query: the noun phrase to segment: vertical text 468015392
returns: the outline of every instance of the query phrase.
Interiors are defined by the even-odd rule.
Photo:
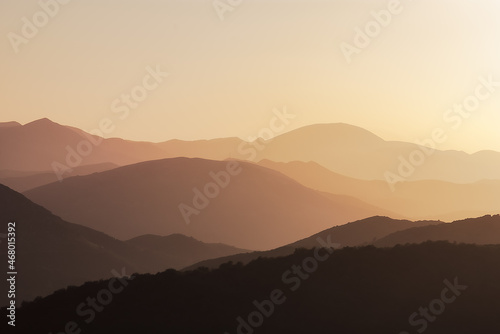
[[[7,313],[8,323],[11,326],[15,326],[16,316],[16,277],[17,273],[16,268],[16,222],[9,222],[7,232],[7,255],[8,261],[7,269],[8,267],[7,273],[8,291],[7,295],[9,300],[9,303],[7,308],[8,314]]]

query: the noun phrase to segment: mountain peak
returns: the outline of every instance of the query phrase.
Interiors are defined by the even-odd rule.
[[[302,127],[291,131],[280,136],[281,137],[289,137],[287,136],[310,138],[316,138],[322,140],[327,140],[336,139],[347,140],[355,142],[363,141],[366,142],[379,142],[384,141],[382,138],[363,128],[345,123],[324,123],[320,124],[315,124]]]
[[[9,121],[7,122],[0,122],[0,128],[8,128],[21,126],[21,124],[15,121]]]
[[[24,126],[41,125],[48,125],[59,124],[57,123],[56,123],[47,118],[42,118],[25,124]]]

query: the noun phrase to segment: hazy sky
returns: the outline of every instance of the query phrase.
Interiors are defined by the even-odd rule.
[[[161,0],[75,0],[63,5],[45,23],[38,1],[4,1],[0,1],[0,59],[1,121],[15,120],[24,123],[43,117],[87,130],[97,127],[100,120],[110,118],[117,127],[110,135],[129,139],[159,141],[175,138],[190,139],[236,136],[244,138],[255,134],[272,119],[272,108],[285,106],[297,116],[288,130],[313,123],[343,122],[363,127],[387,139],[411,141],[428,137],[435,127],[444,127],[450,138],[440,148],[462,149],[470,152],[485,149],[500,149],[500,86],[455,130],[442,120],[446,110],[474,95],[480,77],[500,79],[500,0],[421,0],[417,1],[401,0],[397,15],[391,15],[391,20],[367,46],[353,56],[349,65],[340,47],[342,42],[353,44],[356,26],[362,29],[373,19],[371,11],[387,10],[390,1],[346,0],[317,1],[309,0],[244,0],[220,18],[211,1]],[[153,90],[154,81],[146,81],[151,89],[144,100],[122,120],[124,112],[114,113],[121,105],[112,103],[142,83],[148,67],[157,68],[170,74]],[[33,23],[33,15],[41,26],[35,34],[18,45],[18,54],[14,50],[11,41],[14,35],[23,36],[23,16]],[[224,0],[237,5],[238,0]]]

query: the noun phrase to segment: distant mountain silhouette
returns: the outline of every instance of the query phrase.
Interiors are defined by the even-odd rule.
[[[171,140],[159,143],[156,145],[167,152],[167,157],[177,157],[200,158],[215,160],[224,160],[230,158],[238,158],[239,156],[237,150],[242,141],[241,139],[232,137],[234,138],[224,138],[208,140],[182,141],[184,140]]]
[[[258,152],[257,160],[267,159],[280,162],[301,161],[307,162],[314,161],[333,171],[350,177],[367,180],[385,180],[384,173],[389,170],[397,175],[401,156],[408,160],[411,153],[420,148],[417,144],[393,141],[386,141],[366,130],[355,126],[339,123],[334,124],[320,124],[303,127],[278,136],[267,142],[262,142],[263,150]],[[470,183],[485,179],[500,179],[500,152],[486,151],[470,154],[458,151],[443,151],[437,150],[421,164],[407,180],[439,180],[460,183]]]
[[[269,251],[261,252],[254,252],[242,254],[237,254],[216,259],[205,260],[190,266],[185,270],[191,270],[200,267],[217,268],[222,264],[230,261],[236,263],[240,262],[245,264],[260,257],[268,257],[270,258],[289,255],[299,248],[305,248],[310,249],[324,246],[316,240],[320,238],[326,242],[328,238],[330,242],[336,244],[338,248],[368,245],[379,239],[398,231],[402,231],[413,228],[440,224],[443,222],[435,221],[420,221],[414,222],[406,220],[398,220],[387,217],[376,216],[330,228],[298,241]]]
[[[74,127],[61,125],[45,118],[24,125],[14,122],[0,123],[0,170],[7,170],[30,171],[34,170],[45,171],[53,171],[52,163],[57,162],[71,168],[74,162],[77,166],[107,163],[122,165],[157,159],[183,156],[216,159],[225,159],[231,157],[236,157],[236,151],[241,140],[234,138],[193,141],[186,141],[174,140],[158,143],[129,141],[117,138],[105,139],[96,135],[92,135],[80,129]]]
[[[478,218],[461,220],[451,223],[428,226],[416,227],[402,231],[396,232],[374,242],[374,245],[380,247],[390,247],[397,244],[420,243],[427,241],[445,241],[461,243],[466,243],[482,245],[491,244],[500,244],[500,215],[489,215]]]
[[[215,186],[213,173],[225,173],[229,161],[216,161],[200,159],[174,158],[140,163],[86,176],[78,176],[30,190],[25,193],[31,200],[42,205],[67,220],[102,231],[120,239],[126,239],[145,234],[166,235],[176,233],[192,236],[205,242],[221,242],[242,248],[265,250],[289,243],[335,225],[376,215],[390,215],[391,213],[350,197],[340,196],[330,198],[306,187],[278,172],[250,163],[240,162],[241,173],[230,178],[227,187],[208,191],[219,195],[204,201],[199,199],[202,195],[195,198],[203,204],[197,214],[189,215],[189,225],[178,206],[184,203],[194,209],[195,189],[204,192],[205,186],[210,183]]]
[[[431,181],[427,180],[406,182],[397,185],[393,193],[385,181],[374,180],[370,181],[357,179],[338,174],[314,162],[307,162],[295,161],[287,163],[264,160],[259,162],[259,165],[276,170],[298,181],[307,187],[336,194],[352,196],[378,207],[393,211],[412,219],[438,219],[449,221],[488,214],[500,213],[500,180],[485,180],[469,184],[459,184],[440,181]]]
[[[21,126],[21,124],[17,122],[13,121],[9,122],[0,122],[0,128],[7,128]]]
[[[499,328],[498,311],[500,296],[500,269],[498,263],[500,256],[500,246],[455,245],[441,242],[382,249],[373,247],[349,248],[334,251],[330,256],[326,248],[317,253],[327,257],[321,262],[315,259],[315,251],[301,250],[287,257],[272,259],[259,259],[245,266],[226,264],[213,271],[205,269],[181,273],[171,270],[155,275],[137,275],[123,284],[108,281],[90,282],[80,287],[61,290],[46,298],[25,305],[18,311],[16,329],[22,333],[62,333],[70,320],[73,328],[89,334],[108,333],[205,333],[210,334],[233,333],[285,333],[300,334],[353,333],[416,333],[443,334],[497,333]],[[121,288],[114,295],[109,292],[110,283]],[[88,303],[88,298],[94,298],[94,307]],[[106,290],[112,297],[106,298]]]
[[[74,128],[63,126],[44,118],[21,126],[0,127],[0,170],[5,169],[25,171],[36,170],[44,171],[53,170],[52,163],[56,161],[61,164],[71,167],[66,161],[70,152],[76,152],[81,159],[77,158],[75,153],[71,153],[70,161],[77,166],[105,163],[110,163],[121,165],[165,157],[165,152],[152,143],[142,142],[133,142],[115,138],[103,140],[99,137],[90,135],[80,130]],[[79,144],[84,141],[91,144]],[[77,153],[82,151],[85,155]],[[99,144],[94,145],[92,141]]]
[[[300,128],[278,136],[269,141],[258,140],[251,144],[237,138],[224,138],[192,141],[172,140],[160,143],[136,142],[116,138],[104,139],[73,127],[60,125],[47,119],[41,119],[24,125],[14,122],[1,123],[0,130],[0,169],[21,170],[51,170],[53,161],[67,165],[66,158],[71,162],[77,160],[72,152],[79,149],[85,153],[79,163],[83,165],[105,163],[124,165],[156,159],[179,157],[185,157],[221,160],[230,158],[243,160],[258,161],[264,159],[281,162],[300,161],[308,162],[313,161],[339,174],[363,180],[385,180],[385,172],[389,171],[397,175],[401,157],[408,160],[411,153],[417,150],[429,150],[412,143],[390,141],[386,141],[368,131],[358,127],[341,123],[312,125]],[[483,151],[472,154],[456,151],[444,151],[436,150],[409,176],[403,176],[409,180],[438,180],[457,183],[470,183],[486,179],[500,180],[500,152]],[[82,140],[100,144],[91,146],[91,153],[86,154]]]
[[[150,236],[140,237],[135,241],[123,242],[86,227],[69,223],[54,215],[44,208],[33,203],[22,195],[5,186],[0,185],[0,200],[2,204],[0,219],[3,223],[1,233],[6,233],[7,223],[12,221],[16,223],[17,250],[16,261],[19,268],[17,298],[19,302],[32,299],[37,296],[46,295],[69,285],[79,285],[89,280],[95,280],[112,277],[112,270],[120,271],[124,267],[131,272],[155,273],[170,268],[182,268],[200,260],[244,252],[244,250],[224,245],[207,245],[193,239],[181,236],[161,237]],[[0,256],[7,259],[6,239],[0,239]],[[151,247],[140,244],[148,239]],[[7,294],[4,294],[1,301],[3,306]],[[4,289],[6,280],[2,280]],[[154,244],[150,239],[157,239]]]
[[[21,192],[54,182],[59,180],[53,171],[35,172],[28,172],[10,171],[6,170],[4,171],[0,171],[0,183],[5,185],[19,192]],[[71,176],[86,175],[112,169],[118,167],[118,165],[110,163],[99,163],[101,164],[89,165],[85,165],[73,168],[71,172],[66,173],[61,177],[64,179]],[[2,174],[11,175],[15,175],[17,176],[2,177]]]

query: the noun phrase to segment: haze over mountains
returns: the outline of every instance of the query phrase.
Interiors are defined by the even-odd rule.
[[[336,124],[320,124],[308,126],[286,133],[275,138],[266,145],[265,149],[260,152],[259,159],[267,159],[278,162],[303,161],[314,161],[331,170],[346,176],[368,180],[385,179],[384,175],[388,170],[397,174],[400,163],[399,156],[409,160],[410,154],[414,151],[424,151],[419,145],[404,142],[386,141],[366,130],[352,125],[338,123]],[[473,154],[455,151],[445,151],[435,150],[432,154],[432,159],[428,158],[421,165],[417,167],[412,175],[404,178],[408,180],[440,180],[450,182],[467,183],[487,179],[500,179],[500,153],[491,151],[484,151]]]
[[[414,144],[386,141],[361,128],[344,124],[313,125],[286,133],[269,141],[259,140],[252,143],[233,138],[193,141],[172,140],[160,143],[136,142],[116,138],[106,139],[85,133],[81,130],[42,119],[24,125],[14,122],[0,123],[0,193],[3,208],[0,218],[4,221],[16,221],[19,225],[19,260],[27,267],[19,283],[23,290],[19,299],[29,300],[67,286],[112,277],[112,271],[126,268],[127,272],[154,273],[170,268],[179,269],[205,267],[216,268],[228,261],[247,263],[259,257],[277,257],[291,255],[298,248],[326,247],[318,239],[344,247],[371,245],[386,247],[409,243],[421,243],[429,240],[485,244],[500,244],[500,152],[482,152],[473,154],[451,151],[435,151],[422,166],[418,166],[408,182],[399,183],[392,192],[384,177],[384,171],[397,171],[400,157],[420,148]],[[52,169],[56,162],[69,168],[60,170],[61,183]],[[479,216],[483,217],[446,224],[439,220],[450,221]]]
[[[158,208],[163,202],[157,198],[139,209],[141,201],[131,196],[129,200],[138,202],[123,208],[127,213],[120,213],[118,208],[108,208],[100,218],[89,213],[84,203],[74,204],[81,207],[73,209],[67,199],[72,197],[66,191],[62,196],[54,193],[47,197],[42,189],[32,190],[41,186],[77,175],[86,175],[113,169],[119,166],[163,158],[182,157],[196,157],[220,160],[231,158],[258,160],[261,166],[278,171],[308,187],[322,192],[322,196],[339,205],[350,207],[351,213],[356,205],[365,216],[339,214],[332,224],[358,219],[377,214],[398,218],[455,220],[462,218],[499,213],[500,204],[496,199],[500,194],[500,152],[479,152],[473,155],[460,152],[435,150],[422,166],[416,166],[415,171],[409,178],[417,181],[397,183],[393,192],[384,178],[385,171],[397,172],[400,157],[406,157],[419,146],[408,143],[386,141],[361,128],[340,123],[312,125],[283,134],[269,141],[258,140],[251,144],[236,138],[228,138],[199,141],[172,140],[161,143],[134,142],[115,138],[105,139],[72,127],[60,125],[47,119],[41,119],[24,125],[14,122],[0,123],[0,182],[20,191],[25,191],[42,204],[71,221],[102,227],[107,232],[125,239],[139,236],[135,233],[106,230],[106,225],[118,226],[117,219],[123,221],[121,227],[135,224],[141,214],[148,216],[154,222],[146,224],[144,233],[158,233],[155,228],[149,229],[148,225],[163,226],[160,232],[196,235],[197,228],[180,223],[175,205],[193,202],[189,199],[195,186],[202,187],[211,180],[206,178],[200,183],[192,182],[195,173],[199,172],[201,179],[210,173],[202,160],[196,160],[201,166],[192,166],[192,174],[176,186],[183,190],[172,189],[178,196],[164,208]],[[237,217],[228,213],[221,217],[213,213],[215,207],[211,205],[202,213],[191,218],[205,217],[209,220],[227,221]],[[297,235],[277,241],[273,244],[263,242],[264,247],[272,247],[301,236]],[[231,238],[221,239],[209,233],[208,241],[231,241]],[[167,198],[158,189],[157,194],[142,194],[147,196]],[[63,189],[68,186],[55,184],[45,189]],[[128,192],[125,180],[119,193]],[[152,209],[152,213],[137,213],[147,207]],[[51,204],[51,197],[66,204]],[[148,170],[137,170],[137,174],[148,174]],[[165,216],[169,217],[166,224],[159,223]],[[98,177],[88,176],[83,183]],[[265,202],[269,194],[264,194],[261,202]],[[243,248],[260,248],[247,244]],[[116,195],[108,189],[110,198]],[[316,225],[325,228],[324,222]],[[247,180],[259,175],[250,175]],[[302,228],[309,233],[315,231]],[[254,193],[263,190],[255,188]],[[107,216],[106,211],[114,212]],[[163,177],[159,171],[157,177]]]
[[[70,167],[67,163],[81,165],[107,163],[123,165],[150,160],[183,156],[220,160],[231,158],[256,161],[266,159],[279,162],[302,161],[306,162],[314,161],[336,173],[355,178],[367,180],[385,180],[384,174],[388,171],[397,174],[401,156],[408,161],[411,153],[416,150],[427,151],[412,143],[386,141],[368,131],[358,127],[341,123],[311,125],[280,135],[269,141],[258,140],[251,144],[237,138],[229,138],[195,141],[172,140],[160,143],[136,142],[114,138],[107,139],[87,134],[81,130],[67,126],[62,126],[45,118],[23,125],[14,122],[0,123],[0,170],[52,171],[54,161]],[[460,183],[469,183],[487,179],[500,179],[500,153],[491,151],[483,151],[472,154],[455,151],[445,151],[435,150],[411,175],[405,178],[409,180],[437,180]],[[90,143],[81,145],[82,141]]]
[[[17,233],[23,237],[18,242],[19,251],[16,258],[23,266],[24,273],[19,281],[20,292],[18,296],[19,300],[30,300],[37,296],[43,296],[69,285],[78,285],[89,280],[96,280],[110,277],[126,269],[126,273],[154,273],[170,268],[180,269],[188,266],[193,269],[201,266],[215,268],[228,261],[247,263],[259,257],[277,257],[292,254],[296,248],[330,247],[333,243],[339,248],[349,246],[373,245],[384,247],[407,243],[418,243],[429,240],[486,244],[500,243],[500,215],[489,216],[446,224],[436,221],[413,222],[405,220],[396,220],[386,217],[374,217],[327,229],[303,239],[266,252],[252,252],[221,244],[207,244],[182,235],[159,236],[155,235],[143,235],[123,242],[84,226],[66,222],[18,193],[0,184],[0,197],[7,210],[0,211],[0,219],[4,221],[16,221]],[[0,254],[7,254],[4,245]],[[317,242],[320,237],[324,242]]]
[[[52,162],[58,162],[71,168],[82,165],[105,163],[112,163],[120,165],[163,157],[164,151],[158,148],[153,143],[133,142],[115,138],[104,140],[96,136],[86,134],[82,131],[68,126],[62,126],[47,119],[42,119],[20,126],[13,126],[0,128],[0,155],[2,159],[0,163],[0,169],[27,171],[53,171]],[[69,152],[77,152],[80,145],[80,152],[89,153],[85,156],[70,154],[70,159],[66,161]],[[68,161],[74,164],[68,166]],[[90,146],[86,144],[80,142],[90,143]],[[69,146],[70,151],[66,150]]]
[[[386,217],[372,217],[338,226],[322,231],[316,234],[293,243],[271,250],[263,252],[251,252],[243,254],[237,254],[214,259],[205,260],[185,268],[190,271],[200,267],[215,269],[226,262],[241,263],[246,264],[260,257],[272,258],[290,255],[298,248],[309,249],[327,247],[333,247],[337,249],[348,247],[357,247],[371,245],[378,247],[393,247],[397,245],[414,244],[419,244],[429,241],[444,241],[452,243],[459,243],[483,245],[491,245],[500,244],[500,215],[482,217],[468,219],[451,223],[444,223],[440,221],[417,221],[397,220]]]
[[[374,180],[368,181],[348,177],[335,173],[316,163],[296,161],[288,163],[280,163],[267,160],[261,160],[259,165],[276,170],[296,180],[310,188],[331,193],[348,195],[362,200],[378,207],[397,212],[406,217],[413,219],[439,219],[447,221],[451,221],[468,217],[474,217],[494,213],[500,213],[500,180],[485,180],[467,184],[460,184],[434,180],[410,181],[398,184],[392,192],[385,181]]]
[[[57,178],[53,171],[24,171],[2,170],[0,173],[0,183],[5,185],[19,192],[22,192],[37,187],[54,182]],[[111,163],[100,163],[93,165],[84,165],[73,168],[69,171],[61,175],[61,179],[73,176],[93,174],[92,173],[108,170],[118,167],[118,165]]]
[[[242,253],[246,250],[220,244],[208,244],[183,236],[142,236],[126,242],[120,241],[105,234],[83,226],[66,222],[39,205],[33,203],[22,195],[0,184],[0,197],[3,208],[0,212],[0,220],[4,222],[16,221],[17,245],[16,260],[22,270],[22,275],[18,275],[18,301],[30,300],[38,296],[43,296],[70,285],[79,285],[90,280],[97,280],[112,277],[113,271],[121,273],[123,267],[129,275],[134,272],[153,273],[171,268],[179,269],[205,259]],[[2,241],[0,255],[6,259],[7,243]],[[2,306],[6,297],[6,293],[2,298]],[[3,280],[2,287],[7,283]]]
[[[240,262],[245,264],[260,257],[277,257],[290,255],[298,248],[310,249],[315,248],[334,248],[339,249],[345,247],[350,247],[370,245],[379,239],[391,235],[395,232],[402,231],[415,228],[443,224],[439,221],[420,221],[414,222],[406,220],[398,220],[387,217],[376,216],[330,228],[308,237],[272,250],[261,252],[253,252],[242,254],[237,254],[210,260],[205,260],[189,267],[186,269],[195,269],[199,267],[217,268],[222,264],[230,261],[234,263]]]
[[[276,171],[246,162],[239,162],[240,173],[230,178],[226,188],[219,187],[218,195],[213,199],[206,197],[206,207],[198,210],[198,214],[189,214],[187,222],[178,205],[184,204],[195,209],[194,201],[203,203],[194,188],[203,192],[207,184],[216,182],[211,173],[219,174],[226,171],[228,162],[199,159],[175,158],[138,163],[95,174],[70,178],[27,191],[26,196],[35,202],[47,208],[64,219],[102,231],[120,239],[127,239],[146,234],[165,235],[175,233],[189,235],[206,242],[221,242],[242,248],[264,250],[274,248],[294,241],[335,225],[375,215],[397,215],[392,212],[375,207],[354,198],[338,195],[331,198],[306,187]]]
[[[225,159],[230,157],[236,149],[241,140],[235,138],[219,139],[208,141],[203,140],[190,142],[175,140],[159,143],[137,142],[115,138],[105,139],[96,135],[92,135],[74,127],[60,125],[45,118],[24,125],[14,122],[0,123],[0,170],[4,170],[53,172],[53,163],[57,162],[72,169],[77,166],[110,163],[117,165],[125,165],[143,161],[182,156],[191,157],[203,157],[215,159]]]
[[[26,193],[31,199],[70,221],[94,228],[124,240],[146,234],[166,234],[179,233],[192,236],[207,242],[222,242],[248,249],[271,249],[332,226],[376,215],[384,215],[396,218],[453,220],[500,212],[500,175],[499,152],[482,152],[471,155],[458,152],[436,150],[422,166],[417,167],[413,178],[427,177],[431,179],[398,183],[393,193],[383,177],[384,172],[398,167],[398,157],[419,148],[413,144],[386,141],[363,129],[345,124],[323,124],[304,127],[279,136],[272,140],[249,143],[233,138],[189,142],[176,140],[159,143],[136,142],[113,138],[105,139],[87,134],[81,130],[42,119],[24,125],[14,122],[2,123],[0,130],[0,182]],[[211,204],[201,210],[194,208],[195,189],[201,189],[213,181],[209,174],[224,170],[223,163],[200,159],[157,162],[151,160],[165,157],[198,157],[222,160],[231,157],[256,160],[263,158],[259,163],[263,168],[244,163],[243,173],[214,200],[206,199]],[[51,167],[55,161],[62,164],[76,162],[61,173],[64,182],[57,182],[57,177]],[[179,207],[181,203],[190,206],[196,214],[189,214],[188,224]],[[92,144],[90,154],[82,156],[82,142]],[[464,184],[452,183],[447,180],[475,181]],[[303,187],[288,179],[285,175],[301,183]]]
[[[413,227],[409,229],[398,231],[375,241],[374,245],[380,247],[391,247],[400,244],[418,244],[427,241],[446,241],[458,243],[464,243],[482,245],[500,244],[500,215],[488,215],[483,217],[473,218],[457,221],[447,224],[438,224],[430,226]]]

